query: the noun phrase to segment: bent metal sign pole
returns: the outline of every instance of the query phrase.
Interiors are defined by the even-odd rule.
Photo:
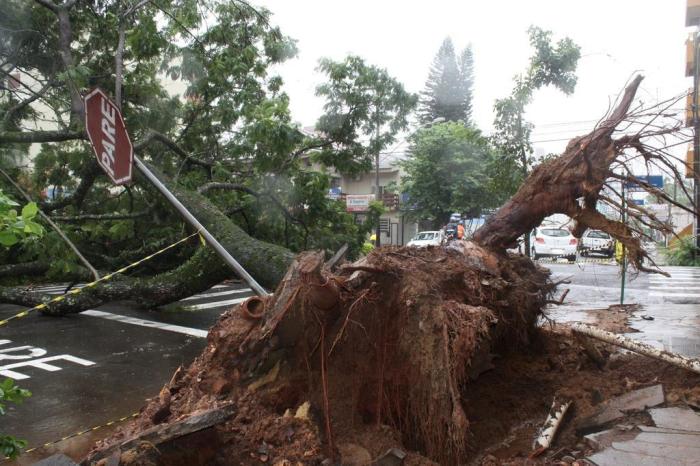
[[[85,104],[86,126],[89,138],[96,155],[99,164],[114,183],[119,185],[131,182],[132,176],[132,167],[134,163],[139,170],[159,191],[184,218],[187,222],[201,234],[205,240],[226,263],[242,278],[248,283],[255,293],[261,296],[267,296],[267,292],[228,252],[147,167],[139,158],[134,156],[132,145],[125,127],[121,113],[117,107],[101,89],[97,88],[85,96]]]

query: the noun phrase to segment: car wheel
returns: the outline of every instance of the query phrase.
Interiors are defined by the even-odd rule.
[[[569,255],[571,256],[567,256],[567,260],[571,263],[574,263],[576,260],[576,255]]]

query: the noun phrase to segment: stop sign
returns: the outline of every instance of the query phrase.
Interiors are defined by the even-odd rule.
[[[121,113],[116,106],[101,89],[97,88],[85,96],[84,101],[87,133],[97,158],[99,164],[113,182],[118,185],[129,183],[132,179],[133,147],[128,135]]]

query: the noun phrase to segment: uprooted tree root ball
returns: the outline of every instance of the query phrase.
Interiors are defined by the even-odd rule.
[[[469,405],[462,402],[463,389],[483,371],[491,368],[491,354],[528,344],[544,304],[554,287],[547,271],[521,256],[495,254],[469,242],[460,247],[427,249],[381,248],[360,262],[340,268],[335,274],[325,269],[320,253],[301,253],[272,297],[266,302],[256,297],[227,312],[209,332],[207,347],[189,368],[179,370],[156,398],[150,401],[135,421],[96,447],[85,464],[96,463],[114,445],[157,425],[165,425],[198,412],[230,404],[236,412],[226,421],[209,430],[207,448],[200,448],[202,433],[178,438],[179,464],[258,464],[262,461],[318,464],[327,458],[338,459],[338,446],[362,437],[370,437],[379,448],[401,445],[430,459],[441,464],[463,463],[470,450]]]

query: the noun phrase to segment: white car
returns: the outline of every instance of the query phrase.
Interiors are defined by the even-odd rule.
[[[586,256],[590,254],[600,254],[609,257],[613,257],[614,253],[614,241],[608,233],[600,230],[592,230],[588,229],[581,237],[580,251],[582,256]]]
[[[576,259],[578,241],[571,233],[568,229],[563,228],[540,226],[534,230],[530,237],[531,256],[533,260],[543,257],[564,257],[569,261],[573,263]]]
[[[407,246],[412,247],[417,247],[438,246],[442,244],[444,237],[442,231],[424,231],[419,233],[407,243]]]

